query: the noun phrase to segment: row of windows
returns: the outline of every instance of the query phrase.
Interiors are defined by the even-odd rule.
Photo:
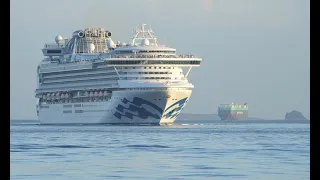
[[[172,54],[176,53],[173,51],[164,51],[150,50],[151,51],[144,50],[140,50],[139,53],[165,53]]]
[[[67,84],[71,83],[76,84],[83,83],[87,83],[91,84],[95,82],[102,83],[102,82],[110,84],[113,83],[117,83],[113,80],[118,80],[118,77],[115,76],[115,77],[96,78],[94,79],[83,79],[79,78],[63,79],[60,81],[55,81],[53,82],[49,80],[45,80],[41,82],[41,83],[53,85]]]
[[[139,74],[172,74],[172,72],[139,72]]]
[[[141,51],[136,51],[136,53],[164,53],[173,54],[176,52],[172,51],[163,51],[151,50],[147,51],[149,50],[139,50]],[[131,53],[135,53],[135,50],[123,50],[115,52],[118,54],[122,54],[129,53],[129,54]]]
[[[106,68],[100,70],[94,69],[76,69],[67,71],[53,72],[46,73],[46,75],[62,75],[67,74],[65,75],[69,74],[67,75],[71,74],[86,73],[92,73],[90,72],[94,73],[99,71],[104,72],[108,72],[108,70],[114,70],[113,67],[108,68],[104,67]]]
[[[61,50],[47,50],[47,53],[61,53]]]
[[[151,68],[156,69],[171,69],[171,67],[144,67],[144,69],[153,69]],[[132,69],[130,68],[135,69],[137,68],[135,67],[124,67],[124,69]],[[121,66],[120,68],[117,69],[123,69]],[[175,69],[175,67],[172,67],[172,69]],[[138,67],[137,69],[139,69]]]
[[[114,72],[110,73],[105,73],[89,75],[87,74],[75,76],[67,76],[63,77],[51,78],[49,75],[49,78],[39,78],[39,82],[41,83],[44,82],[48,83],[47,82],[53,83],[58,82],[67,82],[81,80],[91,80],[100,79],[109,78],[111,79],[116,77],[118,75]]]
[[[104,74],[106,76],[88,75],[87,74],[76,77],[72,77],[72,76],[65,78],[52,78],[44,80],[43,78],[39,78],[39,83],[48,83],[52,84],[57,83],[79,81],[88,81],[105,79],[106,80],[114,79],[118,79],[118,78],[114,76],[116,75],[114,71],[113,73]],[[120,72],[118,73],[122,75],[129,74],[167,74],[174,74],[171,72],[128,72]],[[180,72],[180,75],[184,74],[182,73],[184,72]],[[87,78],[91,78],[92,79],[87,79]],[[100,73],[102,74],[104,73]],[[109,74],[109,78],[108,76]]]
[[[172,79],[179,80],[177,79],[182,79],[184,78],[179,78],[175,77],[177,78],[165,77],[123,77],[120,79],[127,80],[132,80],[137,79],[135,80],[141,79],[139,80],[146,79]]]
[[[155,100],[163,100],[161,99],[152,99]],[[176,99],[171,99],[174,100],[178,100]]]
[[[76,76],[77,77],[82,76],[87,77],[91,76],[104,75],[108,75],[117,74],[114,71],[114,69],[110,70],[104,71],[93,71],[89,72],[75,73],[62,73],[57,75],[45,74],[40,74],[40,76],[46,78],[46,79],[59,78],[64,77],[62,78],[68,77],[72,77]]]
[[[169,77],[146,77],[143,79],[172,79]],[[176,79],[177,79],[177,78],[176,77]]]
[[[92,112],[112,112],[112,110],[76,110],[73,112],[77,113]],[[64,111],[62,112],[64,113],[72,113],[72,110],[66,110]]]
[[[116,91],[120,91],[135,90],[157,90],[155,91],[162,90],[179,90],[177,91],[184,90],[190,90],[190,88],[122,88],[124,89],[119,89]],[[112,98],[118,98],[116,97],[112,96],[114,97]]]
[[[128,65],[132,65],[137,64],[137,65],[141,64],[141,65],[158,64],[175,64],[192,65],[199,65],[201,61],[180,61],[164,60],[160,61],[156,60],[149,61],[143,60],[132,60],[126,61],[118,60],[114,60],[112,61],[106,61],[106,64],[113,65],[124,64]]]
[[[57,85],[66,84],[68,85],[73,84],[77,84],[86,82],[90,84],[94,82],[106,83],[110,84],[115,83],[114,80],[118,80],[120,78],[118,77],[111,77],[109,78],[104,78],[87,80],[77,79],[71,79],[58,82],[54,82],[45,80],[46,81],[40,81],[40,83],[48,85]],[[185,78],[181,77],[145,77],[119,77],[122,79],[129,79],[127,80],[134,79],[176,79],[174,80],[183,79]],[[173,74],[170,72],[162,72],[156,73],[156,72],[153,74],[169,74]],[[139,74],[152,74],[154,73],[153,72],[147,73],[149,72],[139,72]]]

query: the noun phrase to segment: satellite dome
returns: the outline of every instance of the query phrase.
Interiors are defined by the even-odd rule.
[[[143,39],[141,43],[143,45],[149,46],[148,45],[150,44],[148,39]]]
[[[55,38],[55,42],[58,44],[61,44],[63,40],[63,37],[59,35],[58,34]]]

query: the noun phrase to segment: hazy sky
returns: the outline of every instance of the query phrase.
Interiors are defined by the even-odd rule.
[[[34,92],[36,88],[36,70],[38,63],[44,58],[41,49],[45,43],[54,42],[55,36],[59,34],[66,38],[70,37],[73,31],[87,27],[102,27],[112,32],[114,41],[122,41],[129,42],[134,27],[142,23],[150,24],[158,37],[160,43],[175,48],[181,53],[191,53],[204,59],[200,67],[193,68],[188,78],[195,86],[189,103],[185,108],[184,112],[193,113],[217,113],[217,105],[221,103],[240,103],[249,102],[249,116],[271,119],[283,119],[286,112],[294,110],[301,111],[308,119],[310,115],[310,2],[306,0],[133,0],[67,0],[44,1],[40,0],[10,0],[10,113],[11,119],[36,119],[36,100]]]

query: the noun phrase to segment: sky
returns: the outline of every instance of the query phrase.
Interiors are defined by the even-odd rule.
[[[158,38],[158,42],[167,46],[176,48],[178,53],[187,53],[203,58],[201,66],[193,68],[187,79],[195,86],[189,102],[185,108],[183,113],[216,114],[218,104],[225,103],[249,103],[249,116],[267,119],[284,119],[285,113],[298,109],[305,117],[310,118],[310,1],[306,0],[188,0],[94,0],[89,1],[79,0],[57,0],[53,1],[33,0],[24,1],[20,0],[10,0],[10,119],[37,119],[35,91],[36,87],[36,67],[44,57],[41,50],[45,43],[54,43],[55,35],[60,35],[66,38],[71,37],[73,31],[90,27],[101,27],[111,31],[114,41],[129,42],[132,36],[132,30],[143,23],[150,25]]]

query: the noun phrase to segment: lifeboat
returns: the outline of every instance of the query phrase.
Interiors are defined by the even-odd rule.
[[[47,95],[47,100],[50,100],[50,96],[51,96],[49,92]]]
[[[65,99],[69,98],[69,94],[67,92],[65,95]]]
[[[91,91],[89,96],[92,97],[94,96],[94,93]]]
[[[99,95],[98,91],[95,91],[94,95],[95,97],[99,96]]]
[[[62,92],[61,97],[62,100],[63,98],[64,100],[65,96]]]
[[[56,93],[56,99],[60,99],[60,93],[58,93],[60,92]]]
[[[89,95],[90,94],[86,91],[84,94],[84,96],[88,97]]]
[[[54,101],[55,97],[55,94],[53,93],[51,93],[51,97]]]
[[[104,91],[104,96],[107,96],[108,94],[108,92],[106,91]]]
[[[99,93],[100,98],[101,97],[103,96],[103,92],[101,90]]]

